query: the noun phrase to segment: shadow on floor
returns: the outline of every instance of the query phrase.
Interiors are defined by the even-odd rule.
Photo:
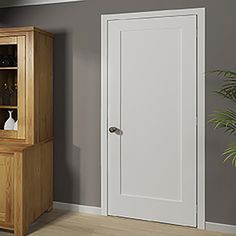
[[[27,231],[27,236],[29,233],[29,235],[38,231],[38,230],[51,223],[61,219],[62,218],[67,217],[65,216],[69,213],[65,211],[55,210],[53,210],[53,213],[45,213],[37,220],[31,225],[28,232]],[[0,236],[11,236],[15,235],[11,232],[6,230],[0,230]]]
[[[49,211],[49,213],[46,213],[37,220],[31,225],[28,233],[30,234],[35,232],[37,231],[48,224],[53,223],[51,222],[56,222],[56,221],[61,219],[62,218],[67,217],[65,216],[69,213],[65,211],[55,210],[54,210],[52,215]],[[45,215],[46,217],[43,216]]]
[[[0,230],[0,235],[3,236],[12,236],[13,234],[8,231],[2,230]]]

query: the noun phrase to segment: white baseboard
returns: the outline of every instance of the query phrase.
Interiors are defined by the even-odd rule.
[[[63,3],[74,2],[85,1],[83,0],[10,0],[12,1],[6,0],[1,0],[0,8],[14,7],[25,6],[37,5],[52,4]]]
[[[222,224],[220,223],[206,222],[206,230],[211,231],[221,232],[223,233],[236,234],[236,226],[234,225]]]
[[[82,205],[72,204],[60,202],[54,202],[53,205],[54,209],[58,209],[63,210],[77,212],[90,214],[101,215],[101,208],[99,207],[88,206]]]

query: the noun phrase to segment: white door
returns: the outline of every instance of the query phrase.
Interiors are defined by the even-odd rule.
[[[108,215],[120,216],[192,226],[196,227],[196,95],[196,41],[196,15],[187,16],[159,17],[109,21],[108,26],[108,141]]]

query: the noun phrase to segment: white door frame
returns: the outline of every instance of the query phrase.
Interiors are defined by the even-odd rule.
[[[196,9],[168,10],[148,12],[102,15],[101,20],[101,209],[102,215],[108,215],[108,138],[108,76],[107,72],[108,68],[107,60],[108,60],[107,56],[108,40],[107,41],[108,34],[107,30],[109,21],[146,18],[173,16],[197,15],[197,90],[197,133],[197,228],[201,229],[205,229],[205,8],[198,8]]]

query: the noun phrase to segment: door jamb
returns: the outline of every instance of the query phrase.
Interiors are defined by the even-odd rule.
[[[108,33],[108,21],[118,20],[160,17],[175,16],[197,15],[197,115],[198,113],[197,121],[197,228],[201,229],[205,229],[205,8],[196,8],[194,9],[167,10],[147,12],[104,15],[101,16],[101,211],[102,215],[108,215],[108,142],[108,74],[107,72],[108,66],[107,62],[108,58],[107,53],[108,39],[107,41]]]

